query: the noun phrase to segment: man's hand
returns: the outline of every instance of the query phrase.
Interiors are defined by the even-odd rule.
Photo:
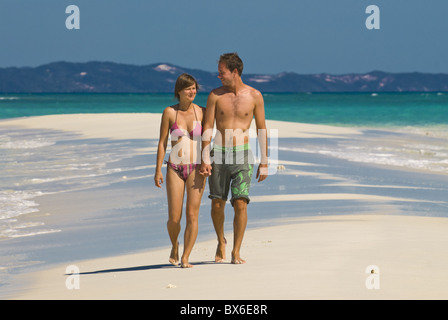
[[[211,175],[212,167],[211,165],[206,163],[202,163],[200,168],[199,171],[199,172],[202,176],[207,177]]]
[[[258,180],[258,182],[262,182],[263,181],[267,178],[268,174],[268,165],[266,164],[259,164],[257,172],[256,177]]]

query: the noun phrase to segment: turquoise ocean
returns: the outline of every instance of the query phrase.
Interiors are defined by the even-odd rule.
[[[84,259],[168,245],[168,237],[165,229],[167,208],[166,199],[156,192],[153,185],[156,139],[132,140],[85,139],[75,133],[2,126],[2,121],[12,118],[58,114],[101,113],[162,113],[165,107],[176,103],[173,94],[0,94],[0,291],[9,278],[4,276],[24,268],[49,262],[55,263],[72,259]],[[278,144],[279,158],[306,162],[307,158],[323,163],[319,170],[339,170],[360,184],[369,185],[388,183],[404,187],[386,190],[370,187],[377,193],[403,191],[405,195],[437,200],[437,205],[427,206],[427,201],[408,209],[427,215],[448,216],[448,209],[445,200],[448,187],[448,93],[325,93],[320,94],[292,93],[264,93],[266,119],[358,128],[363,134],[351,139],[281,139]],[[288,179],[298,179],[292,174],[278,174],[269,178],[270,182],[264,188],[255,183],[251,193],[259,195],[286,191],[280,187]],[[294,187],[293,193],[320,192],[321,180],[302,177],[300,183],[290,182],[286,184]],[[204,195],[200,234],[213,234],[208,212],[210,203]],[[348,164],[385,167],[385,172],[379,171],[367,176],[360,168],[359,173]],[[82,212],[82,219],[74,212],[78,206],[77,201],[96,203],[88,212]],[[62,216],[76,217],[66,224],[51,212],[44,212],[42,208],[49,204]],[[294,207],[290,214],[314,214],[315,208],[305,204],[299,208]],[[413,180],[393,168],[425,172]],[[112,202],[114,193],[118,197],[123,194],[130,200],[128,204]],[[195,100],[197,104],[205,107],[208,94],[200,93]],[[60,195],[67,203],[57,203]],[[346,192],[363,192],[356,188]],[[415,195],[413,190],[425,190]],[[104,200],[99,207],[97,198]],[[338,212],[333,203],[331,210]],[[140,150],[153,150],[144,154]],[[264,217],[256,217],[251,223]],[[109,239],[121,239],[114,242]]]
[[[303,93],[292,94],[288,93],[264,93],[266,115],[267,119],[297,122],[349,126],[393,127],[400,126],[428,126],[448,124],[448,93],[323,93],[319,94]],[[164,94],[0,94],[0,119],[53,114],[94,113],[161,113],[165,107],[175,103],[173,94]],[[194,101],[201,106],[206,106],[207,94],[201,92]]]

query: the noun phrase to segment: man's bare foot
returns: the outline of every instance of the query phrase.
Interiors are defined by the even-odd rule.
[[[234,254],[232,251],[232,256],[231,263],[234,264],[245,264],[246,262],[246,261],[242,259],[239,255],[240,254]]]
[[[181,267],[184,268],[191,268],[194,266],[190,264],[189,265],[188,261],[186,262],[181,262]]]
[[[224,239],[224,244],[218,243],[218,244],[215,257],[215,262],[219,262],[218,263],[223,261],[226,259],[226,255],[225,251],[227,242],[225,238]]]
[[[172,249],[170,255],[169,261],[172,265],[177,266],[179,265],[178,244],[179,246],[178,242],[177,245],[172,247]]]

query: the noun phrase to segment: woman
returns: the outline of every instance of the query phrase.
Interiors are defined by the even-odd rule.
[[[189,262],[189,257],[197,237],[199,208],[205,185],[205,177],[199,174],[203,112],[203,108],[193,103],[199,87],[197,82],[191,75],[183,74],[178,77],[175,87],[175,96],[180,103],[168,107],[164,110],[161,121],[155,176],[155,185],[160,188],[164,180],[161,170],[166,151],[169,136],[171,133],[171,152],[167,163],[166,182],[169,218],[167,224],[168,231],[172,245],[169,262],[174,265],[179,265],[178,242],[178,236],[181,230],[180,224],[185,190],[187,195],[186,206],[186,218],[187,222],[184,237],[184,250],[181,259],[181,267],[186,268],[193,267]]]

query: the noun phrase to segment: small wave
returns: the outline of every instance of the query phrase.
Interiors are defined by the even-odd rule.
[[[39,139],[37,140],[20,140],[12,141],[4,139],[0,139],[0,149],[32,149],[44,147],[53,145],[56,143],[48,141]]]
[[[17,97],[0,97],[0,101],[5,100],[17,100],[21,98]]]
[[[41,229],[32,231],[30,230],[24,230],[27,228],[33,228],[37,226],[43,225],[43,223],[29,223],[29,225],[25,226],[14,226],[14,228],[6,228],[2,230],[0,230],[0,239],[3,238],[16,238],[27,237],[45,234],[48,234],[60,232],[63,230],[57,229]]]
[[[43,195],[41,192],[10,191],[0,191],[0,220],[9,219],[13,218],[20,215],[25,214],[31,213],[39,211],[37,208],[38,204],[30,199]]]
[[[60,232],[63,230],[55,229],[49,229],[47,230],[41,230],[30,232],[21,232],[18,230],[10,230],[12,231],[7,234],[4,234],[0,232],[0,237],[14,238],[27,237],[45,234],[48,234]]]
[[[421,127],[405,127],[397,130],[397,132],[401,132],[407,134],[414,134],[427,137],[437,138],[444,139],[448,139],[448,126],[446,125],[433,125],[435,126]]]
[[[329,147],[315,146],[308,146],[293,148],[280,147],[279,150],[319,154],[349,161],[399,167],[411,169],[427,170],[433,172],[444,173],[448,173],[448,148],[444,145],[438,145],[415,143],[416,144],[400,143],[392,143],[383,139],[383,146],[377,146],[361,143],[355,146],[344,143],[340,143],[336,146]]]
[[[38,212],[38,204],[31,199],[44,194],[41,192],[9,191],[0,191],[0,239],[25,237],[58,232],[62,230],[56,229],[47,229],[43,228],[44,224],[43,222],[21,222],[15,217],[31,213]]]

